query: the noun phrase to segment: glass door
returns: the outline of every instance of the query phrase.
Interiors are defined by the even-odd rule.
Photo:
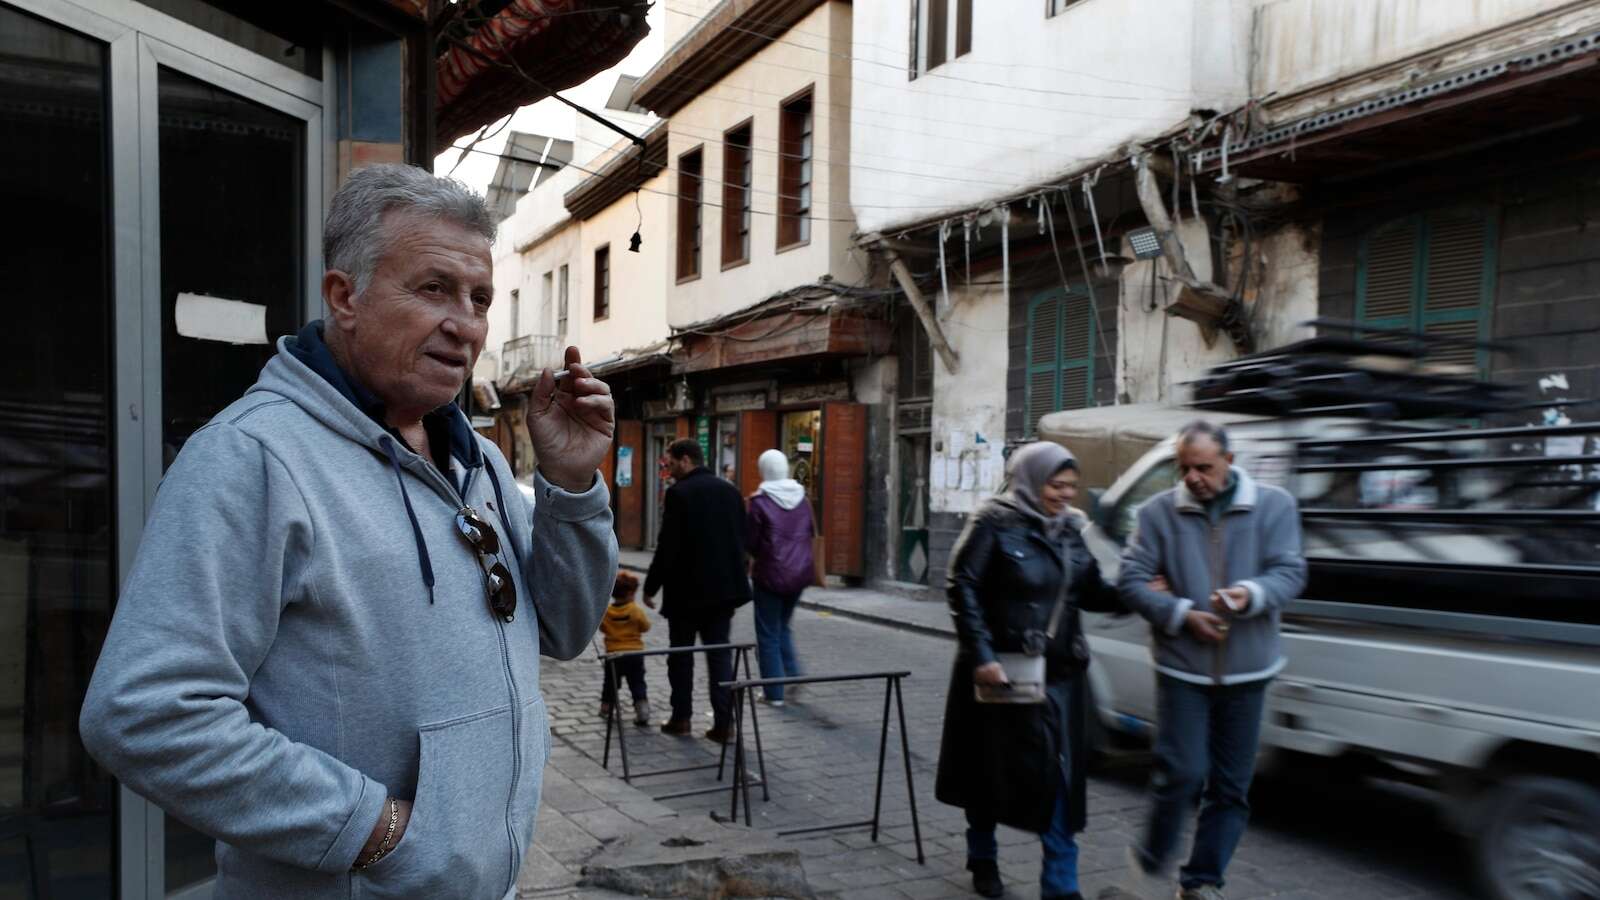
[[[158,394],[148,402],[161,415],[146,427],[147,471],[165,472],[190,435],[248,389],[274,351],[277,338],[295,332],[320,301],[320,109],[313,104],[148,36],[140,44],[140,134],[142,153],[145,336],[158,335],[160,373],[146,382]],[[214,870],[213,841],[167,815],[161,841],[166,896],[206,896]]]
[[[108,43],[0,4],[0,208],[7,210],[11,284],[6,326],[0,334],[0,576],[0,897],[113,896],[116,784],[83,751],[77,725],[82,699],[110,619],[115,580],[111,335],[113,331]]]

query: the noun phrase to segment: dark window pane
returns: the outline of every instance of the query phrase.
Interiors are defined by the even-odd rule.
[[[188,437],[251,386],[274,351],[277,337],[296,331],[303,318],[305,273],[304,194],[304,122],[164,67],[158,77],[163,405],[163,464],[169,466]],[[265,326],[256,337],[261,343],[234,343],[201,336],[193,328],[178,329],[178,305],[218,300],[260,306]],[[213,875],[213,842],[169,816],[166,825],[166,886],[169,891]]]
[[[13,260],[6,328],[0,334],[0,534],[0,886],[0,895],[113,897],[114,781],[83,752],[77,725],[83,695],[109,622],[115,579],[111,457],[112,297],[109,287],[106,46],[0,4],[0,204],[15,227],[8,229],[8,258]]]

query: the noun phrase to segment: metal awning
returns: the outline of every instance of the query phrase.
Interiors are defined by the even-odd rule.
[[[1458,70],[1440,73],[1404,87],[1267,128],[1245,139],[1209,146],[1191,156],[1195,169],[1211,173],[1223,170],[1252,177],[1294,182],[1338,175],[1348,175],[1442,151],[1465,150],[1550,128],[1569,125],[1596,112],[1596,97],[1600,95],[1600,31],[1590,31]]]
[[[607,0],[476,0],[455,5],[456,12],[438,30],[436,136],[441,146],[553,93],[576,85],[622,61],[650,29],[645,19],[649,3]]]

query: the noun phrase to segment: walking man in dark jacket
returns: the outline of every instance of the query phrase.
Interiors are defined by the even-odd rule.
[[[1257,484],[1242,468],[1234,467],[1226,431],[1206,422],[1194,422],[1179,431],[1176,452],[1178,486],[1151,499],[1139,510],[1136,534],[1124,553],[1118,584],[1125,604],[1148,620],[1152,632],[1158,694],[1156,760],[1150,816],[1142,843],[1132,851],[1131,876],[1141,890],[1144,882],[1167,878],[1184,822],[1197,797],[1203,799],[1192,853],[1179,873],[1180,900],[1222,900],[1225,869],[1245,829],[1249,810],[1247,794],[1253,773],[1267,684],[1287,663],[1279,645],[1279,620],[1283,606],[1298,595],[1306,578],[1297,506],[1292,496],[1277,487]],[[1157,577],[1164,577],[1170,592],[1150,586]]]
[[[671,647],[693,646],[697,638],[704,645],[728,644],[733,611],[752,597],[743,548],[744,505],[737,488],[704,468],[701,446],[693,439],[682,439],[668,447],[669,467],[675,480],[665,497],[660,534],[644,588],[646,603],[652,606],[655,593],[665,590],[661,611],[668,622]],[[706,652],[710,696],[713,709],[713,726],[705,737],[724,744],[731,739],[731,692],[719,685],[734,678],[730,650]],[[687,735],[692,731],[692,691],[694,654],[677,654],[668,658],[668,672],[671,689],[671,718],[661,728],[666,734]]]

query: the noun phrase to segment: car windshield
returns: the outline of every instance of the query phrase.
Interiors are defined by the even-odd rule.
[[[1125,544],[1136,526],[1138,509],[1150,498],[1176,485],[1176,472],[1173,459],[1167,458],[1155,464],[1139,478],[1121,498],[1106,523],[1107,533],[1120,544]]]

